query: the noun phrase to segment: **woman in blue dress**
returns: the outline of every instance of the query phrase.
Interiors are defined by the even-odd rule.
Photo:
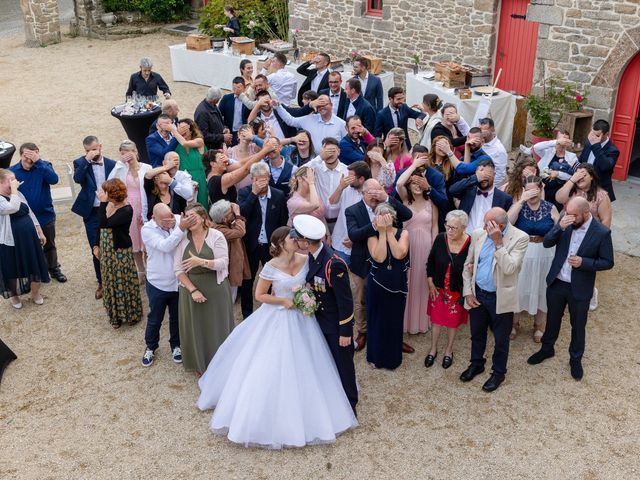
[[[46,241],[37,219],[29,207],[23,195],[17,190],[20,184],[10,170],[0,169],[0,294],[5,298],[9,298],[13,307],[17,309],[22,308],[20,295],[31,292],[31,298],[35,304],[42,305],[44,301],[39,292],[41,283],[48,283],[50,279],[47,266],[42,247]]]
[[[510,222],[519,229],[529,234],[529,242],[518,279],[517,291],[520,311],[514,315],[513,326],[511,334],[512,339],[516,337],[520,319],[527,315],[534,316],[534,329],[533,338],[534,342],[539,343],[545,330],[547,308],[546,297],[546,278],[553,260],[555,248],[544,248],[542,241],[544,237],[552,228],[559,217],[558,209],[551,203],[544,200],[544,192],[542,180],[539,176],[528,176],[525,181],[522,195],[518,201],[513,204],[508,213]]]
[[[402,359],[404,312],[408,290],[407,281],[407,272],[409,264],[409,233],[396,226],[396,210],[386,202],[376,206],[374,221],[378,235],[368,239],[369,261],[371,265],[367,284],[366,305],[367,327],[367,361],[376,368],[394,369],[401,365]]]

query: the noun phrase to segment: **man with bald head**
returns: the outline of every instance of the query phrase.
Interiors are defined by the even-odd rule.
[[[142,227],[141,235],[147,254],[147,264],[146,287],[149,303],[149,311],[145,335],[146,348],[142,361],[144,368],[152,365],[155,351],[159,345],[159,333],[167,307],[169,312],[170,345],[174,362],[181,363],[182,359],[180,345],[178,319],[178,283],[175,275],[173,262],[175,250],[180,242],[185,236],[188,230],[196,221],[194,216],[186,217],[173,214],[170,208],[162,203],[158,203],[153,208],[151,220]]]
[[[492,360],[492,374],[482,387],[484,391],[491,392],[497,389],[505,379],[509,349],[509,340],[513,319],[513,312],[518,311],[518,297],[517,290],[518,276],[529,241],[529,236],[509,223],[507,212],[503,208],[495,207],[488,210],[484,216],[484,228],[478,228],[471,233],[471,241],[463,273],[465,309],[469,310],[472,345],[470,366],[462,374],[460,378],[463,382],[468,382],[485,370],[485,353],[488,330],[493,330],[495,345]]]
[[[354,300],[354,311],[355,327],[357,332],[356,343],[356,350],[362,350],[366,343],[366,336],[367,328],[364,303],[366,295],[366,285],[370,264],[367,260],[369,256],[367,244],[368,238],[377,235],[377,229],[373,222],[375,209],[381,202],[387,202],[396,210],[397,216],[398,228],[402,228],[402,223],[412,218],[412,211],[406,206],[394,198],[389,196],[377,179],[369,178],[364,183],[362,189],[362,199],[345,210],[348,238],[351,243],[351,253],[349,259],[350,274]],[[403,353],[413,353],[414,349],[410,345],[403,343]]]
[[[596,272],[611,269],[614,265],[614,255],[610,230],[591,216],[589,202],[584,197],[574,197],[566,204],[565,213],[558,222],[545,236],[543,243],[544,247],[549,248],[555,247],[555,255],[547,279],[547,301],[548,309],[546,330],[541,341],[541,350],[531,356],[528,360],[529,364],[534,365],[554,356],[554,346],[559,334],[562,319],[567,304],[569,309],[571,328],[571,339],[569,349],[571,376],[578,381],[583,377],[582,357],[585,349],[585,330],[590,300],[593,294]]]

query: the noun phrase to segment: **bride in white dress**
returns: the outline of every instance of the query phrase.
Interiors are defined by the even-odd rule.
[[[262,304],[254,313],[235,328],[217,352],[199,382],[201,393],[197,405],[201,410],[215,409],[210,422],[211,430],[217,434],[223,434],[236,443],[269,448],[300,447],[310,444],[334,442],[337,435],[359,425],[345,394],[335,364],[320,328],[314,316],[306,316],[292,306],[293,288],[305,284],[309,257],[295,253],[298,245],[288,234],[290,228],[280,227],[274,231],[271,238],[272,260],[266,264],[260,274],[255,296]]]

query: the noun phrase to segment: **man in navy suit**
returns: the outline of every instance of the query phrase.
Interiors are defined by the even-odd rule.
[[[269,187],[270,173],[268,165],[262,161],[251,166],[252,185],[242,188],[238,193],[238,200],[241,215],[246,218],[246,232],[243,238],[247,253],[251,272],[251,279],[244,280],[241,289],[241,306],[243,318],[247,318],[253,311],[253,285],[260,263],[265,264],[271,259],[269,252],[269,239],[276,228],[286,225],[288,220],[288,212],[285,195],[278,189]]]
[[[243,78],[239,76],[233,79],[232,86],[232,92],[223,96],[219,104],[219,108],[223,117],[223,122],[226,127],[232,134],[232,145],[238,144],[238,132],[241,126],[247,123],[247,119],[249,115],[249,110],[243,104],[239,97],[245,90],[245,82]]]
[[[348,99],[345,90],[341,87],[342,79],[340,72],[331,72],[329,75],[329,88],[318,92],[319,95],[326,95],[329,97],[332,104],[332,108],[333,114],[342,119],[346,120],[345,114],[348,103]]]
[[[346,395],[355,414],[358,396],[354,363],[353,326],[353,301],[349,278],[349,270],[345,262],[335,254],[334,250],[322,242],[326,234],[326,228],[323,222],[312,216],[303,214],[294,217],[291,236],[296,239],[300,249],[309,252],[309,268],[306,279],[311,286],[318,304],[318,309],[315,314],[316,319],[328,345],[335,363]]]
[[[376,112],[377,112],[384,108],[383,99],[383,89],[381,80],[375,75],[369,72],[369,62],[366,58],[359,56],[354,59],[353,64],[353,73],[354,77],[360,80],[364,97],[372,106]]]
[[[339,145],[340,151],[339,160],[347,166],[364,159],[369,143],[375,140],[373,136],[363,128],[361,118],[357,115],[349,116],[346,122],[346,126],[347,134],[340,141]]]
[[[297,73],[306,77],[303,83],[298,90],[298,105],[302,105],[302,95],[309,90],[313,90],[317,92],[329,88],[329,66],[331,61],[329,55],[325,53],[320,53],[314,57],[313,61],[304,63],[297,68]],[[310,68],[311,64],[315,64],[315,69]]]
[[[425,114],[411,108],[405,104],[405,93],[403,88],[399,87],[391,87],[388,92],[389,104],[377,113],[374,134],[375,138],[385,137],[392,128],[402,128],[405,134],[405,141],[407,145],[407,150],[412,149],[407,126],[409,118],[416,119],[416,125],[420,128]]]
[[[554,356],[554,346],[559,334],[562,318],[567,304],[569,309],[571,328],[571,339],[569,348],[571,376],[578,381],[583,377],[582,357],[585,349],[585,330],[590,300],[593,294],[596,272],[611,269],[614,265],[614,255],[610,230],[591,216],[589,202],[581,197],[574,197],[566,204],[566,213],[559,221],[545,236],[543,244],[546,248],[556,248],[552,264],[546,279],[547,285],[547,301],[548,309],[546,330],[541,340],[542,348],[528,359],[529,364],[534,365]]]
[[[457,182],[450,187],[449,192],[453,197],[460,200],[459,209],[465,211],[469,217],[469,221],[466,231],[470,235],[476,228],[483,228],[484,224],[484,216],[491,208],[498,207],[508,211],[513,202],[511,196],[494,187],[495,172],[495,167],[492,160],[488,159],[479,162],[475,174],[467,178]]]
[[[346,81],[345,90],[349,102],[345,110],[343,119],[345,120],[353,115],[357,115],[361,120],[365,128],[369,131],[374,131],[376,120],[376,112],[369,102],[361,95],[361,82],[357,79],[350,79]]]
[[[606,120],[599,120],[594,123],[593,127],[588,136],[588,140],[585,144],[584,148],[579,158],[579,163],[588,163],[592,164],[598,176],[601,187],[607,191],[610,199],[612,202],[616,200],[611,179],[616,163],[620,154],[619,150],[611,141],[609,136],[610,126]]]
[[[172,128],[173,124],[171,119],[168,115],[162,114],[158,117],[157,124],[157,131],[147,137],[145,141],[147,150],[148,160],[152,167],[157,167],[161,165],[164,159],[165,154],[176,149],[178,142],[172,133]]]
[[[102,280],[99,261],[93,254],[93,248],[98,245],[99,222],[98,213],[100,202],[95,193],[102,187],[117,162],[102,156],[102,146],[96,136],[87,136],[82,142],[86,154],[73,161],[74,171],[74,182],[80,185],[81,189],[72,207],[72,211],[83,218],[86,234],[92,253],[92,258],[98,287],[95,293],[96,300],[102,298]]]
[[[284,194],[286,199],[288,199],[290,195],[290,187],[289,182],[298,167],[287,161],[285,159],[281,154],[281,145],[279,140],[276,138],[273,140],[277,141],[277,148],[267,155],[267,157],[263,160],[268,164],[270,171],[270,177],[269,186],[279,190]]]
[[[363,199],[345,210],[348,237],[352,243],[350,261],[351,277],[354,293],[354,314],[356,326],[358,333],[356,350],[361,350],[366,345],[366,333],[365,304],[366,284],[370,265],[367,260],[369,256],[367,244],[368,238],[378,234],[372,223],[375,209],[381,202],[387,202],[396,209],[397,215],[398,228],[402,228],[402,222],[409,220],[412,216],[411,210],[393,197],[389,196],[378,180],[370,178],[363,184]],[[403,352],[412,353],[414,349],[403,342]]]

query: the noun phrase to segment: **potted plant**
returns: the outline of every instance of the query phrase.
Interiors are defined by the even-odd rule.
[[[553,138],[556,129],[562,120],[565,113],[581,110],[587,99],[587,92],[581,94],[576,91],[576,85],[563,84],[556,77],[543,81],[543,90],[542,95],[531,94],[527,96],[524,105],[531,117],[533,125],[533,130],[531,136],[532,143],[536,143]]]
[[[419,70],[420,62],[420,57],[417,53],[412,56],[413,64],[413,71],[414,75],[417,75]]]

